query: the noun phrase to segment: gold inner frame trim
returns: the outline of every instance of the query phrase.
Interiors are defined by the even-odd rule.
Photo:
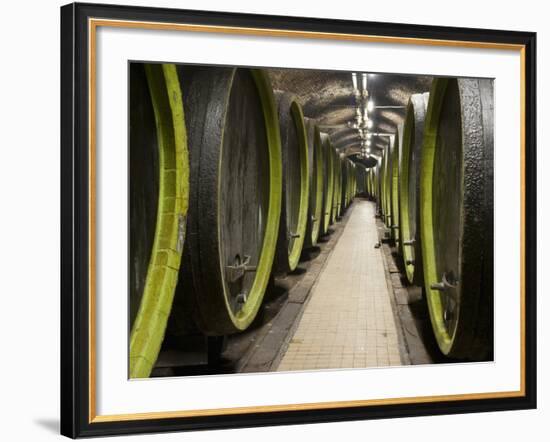
[[[433,402],[525,397],[525,190],[525,119],[526,101],[525,78],[525,45],[497,43],[368,35],[240,27],[102,19],[89,18],[88,22],[89,50],[88,56],[89,76],[88,80],[89,92],[89,215],[89,365],[89,423],[223,415],[323,409],[423,403]],[[104,415],[96,415],[96,286],[95,282],[96,270],[96,109],[96,31],[99,26],[106,27],[163,30],[256,36],[300,38],[426,46],[437,46],[518,51],[520,55],[520,204],[521,212],[520,247],[520,389],[515,391],[460,394],[343,401],[221,408]]]

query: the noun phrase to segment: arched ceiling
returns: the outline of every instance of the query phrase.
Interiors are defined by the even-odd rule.
[[[351,72],[272,68],[268,70],[274,89],[286,91],[295,95],[303,107],[304,115],[315,120],[322,130],[328,133],[334,146],[350,157],[360,152],[360,137],[357,129],[348,127],[347,123],[355,118],[356,107]],[[395,74],[368,74],[367,88],[369,93],[369,99],[373,100],[376,108],[368,114],[374,125],[369,131],[375,133],[395,133],[399,124],[404,120],[406,106],[411,94],[427,92],[430,88],[432,77]],[[374,135],[372,139],[371,152],[379,156],[388,143],[388,137]]]

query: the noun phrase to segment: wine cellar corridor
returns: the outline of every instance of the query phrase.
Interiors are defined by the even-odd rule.
[[[493,80],[485,78],[455,78],[418,75],[277,68],[257,68],[136,62],[129,64],[129,223],[128,378],[218,375],[270,372],[275,376],[288,371],[359,369],[445,363],[493,361]]]
[[[277,370],[299,370],[321,368],[340,368],[402,365],[398,341],[396,320],[385,276],[383,257],[381,250],[375,247],[378,242],[374,203],[360,200],[355,203],[343,232],[313,288],[297,329]],[[340,296],[333,295],[341,292]]]

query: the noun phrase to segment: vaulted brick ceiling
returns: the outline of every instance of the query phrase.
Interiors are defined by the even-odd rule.
[[[357,129],[349,128],[346,123],[355,119],[355,102],[351,72],[284,69],[271,68],[269,72],[274,89],[286,91],[295,95],[303,107],[304,115],[315,120],[322,130],[330,135],[333,145],[348,156],[359,152],[360,137]],[[376,133],[395,133],[399,123],[403,122],[405,115],[405,108],[411,94],[429,91],[432,77],[426,76],[414,76],[394,74],[369,74],[367,87],[369,95],[377,107],[369,115],[375,125],[369,131]],[[372,153],[379,155],[388,143],[388,137],[373,136],[371,148]]]

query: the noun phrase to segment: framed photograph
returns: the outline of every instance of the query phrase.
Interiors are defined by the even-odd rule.
[[[71,437],[289,424],[536,408],[536,37],[535,33],[89,4],[72,4],[61,7],[61,433]]]

